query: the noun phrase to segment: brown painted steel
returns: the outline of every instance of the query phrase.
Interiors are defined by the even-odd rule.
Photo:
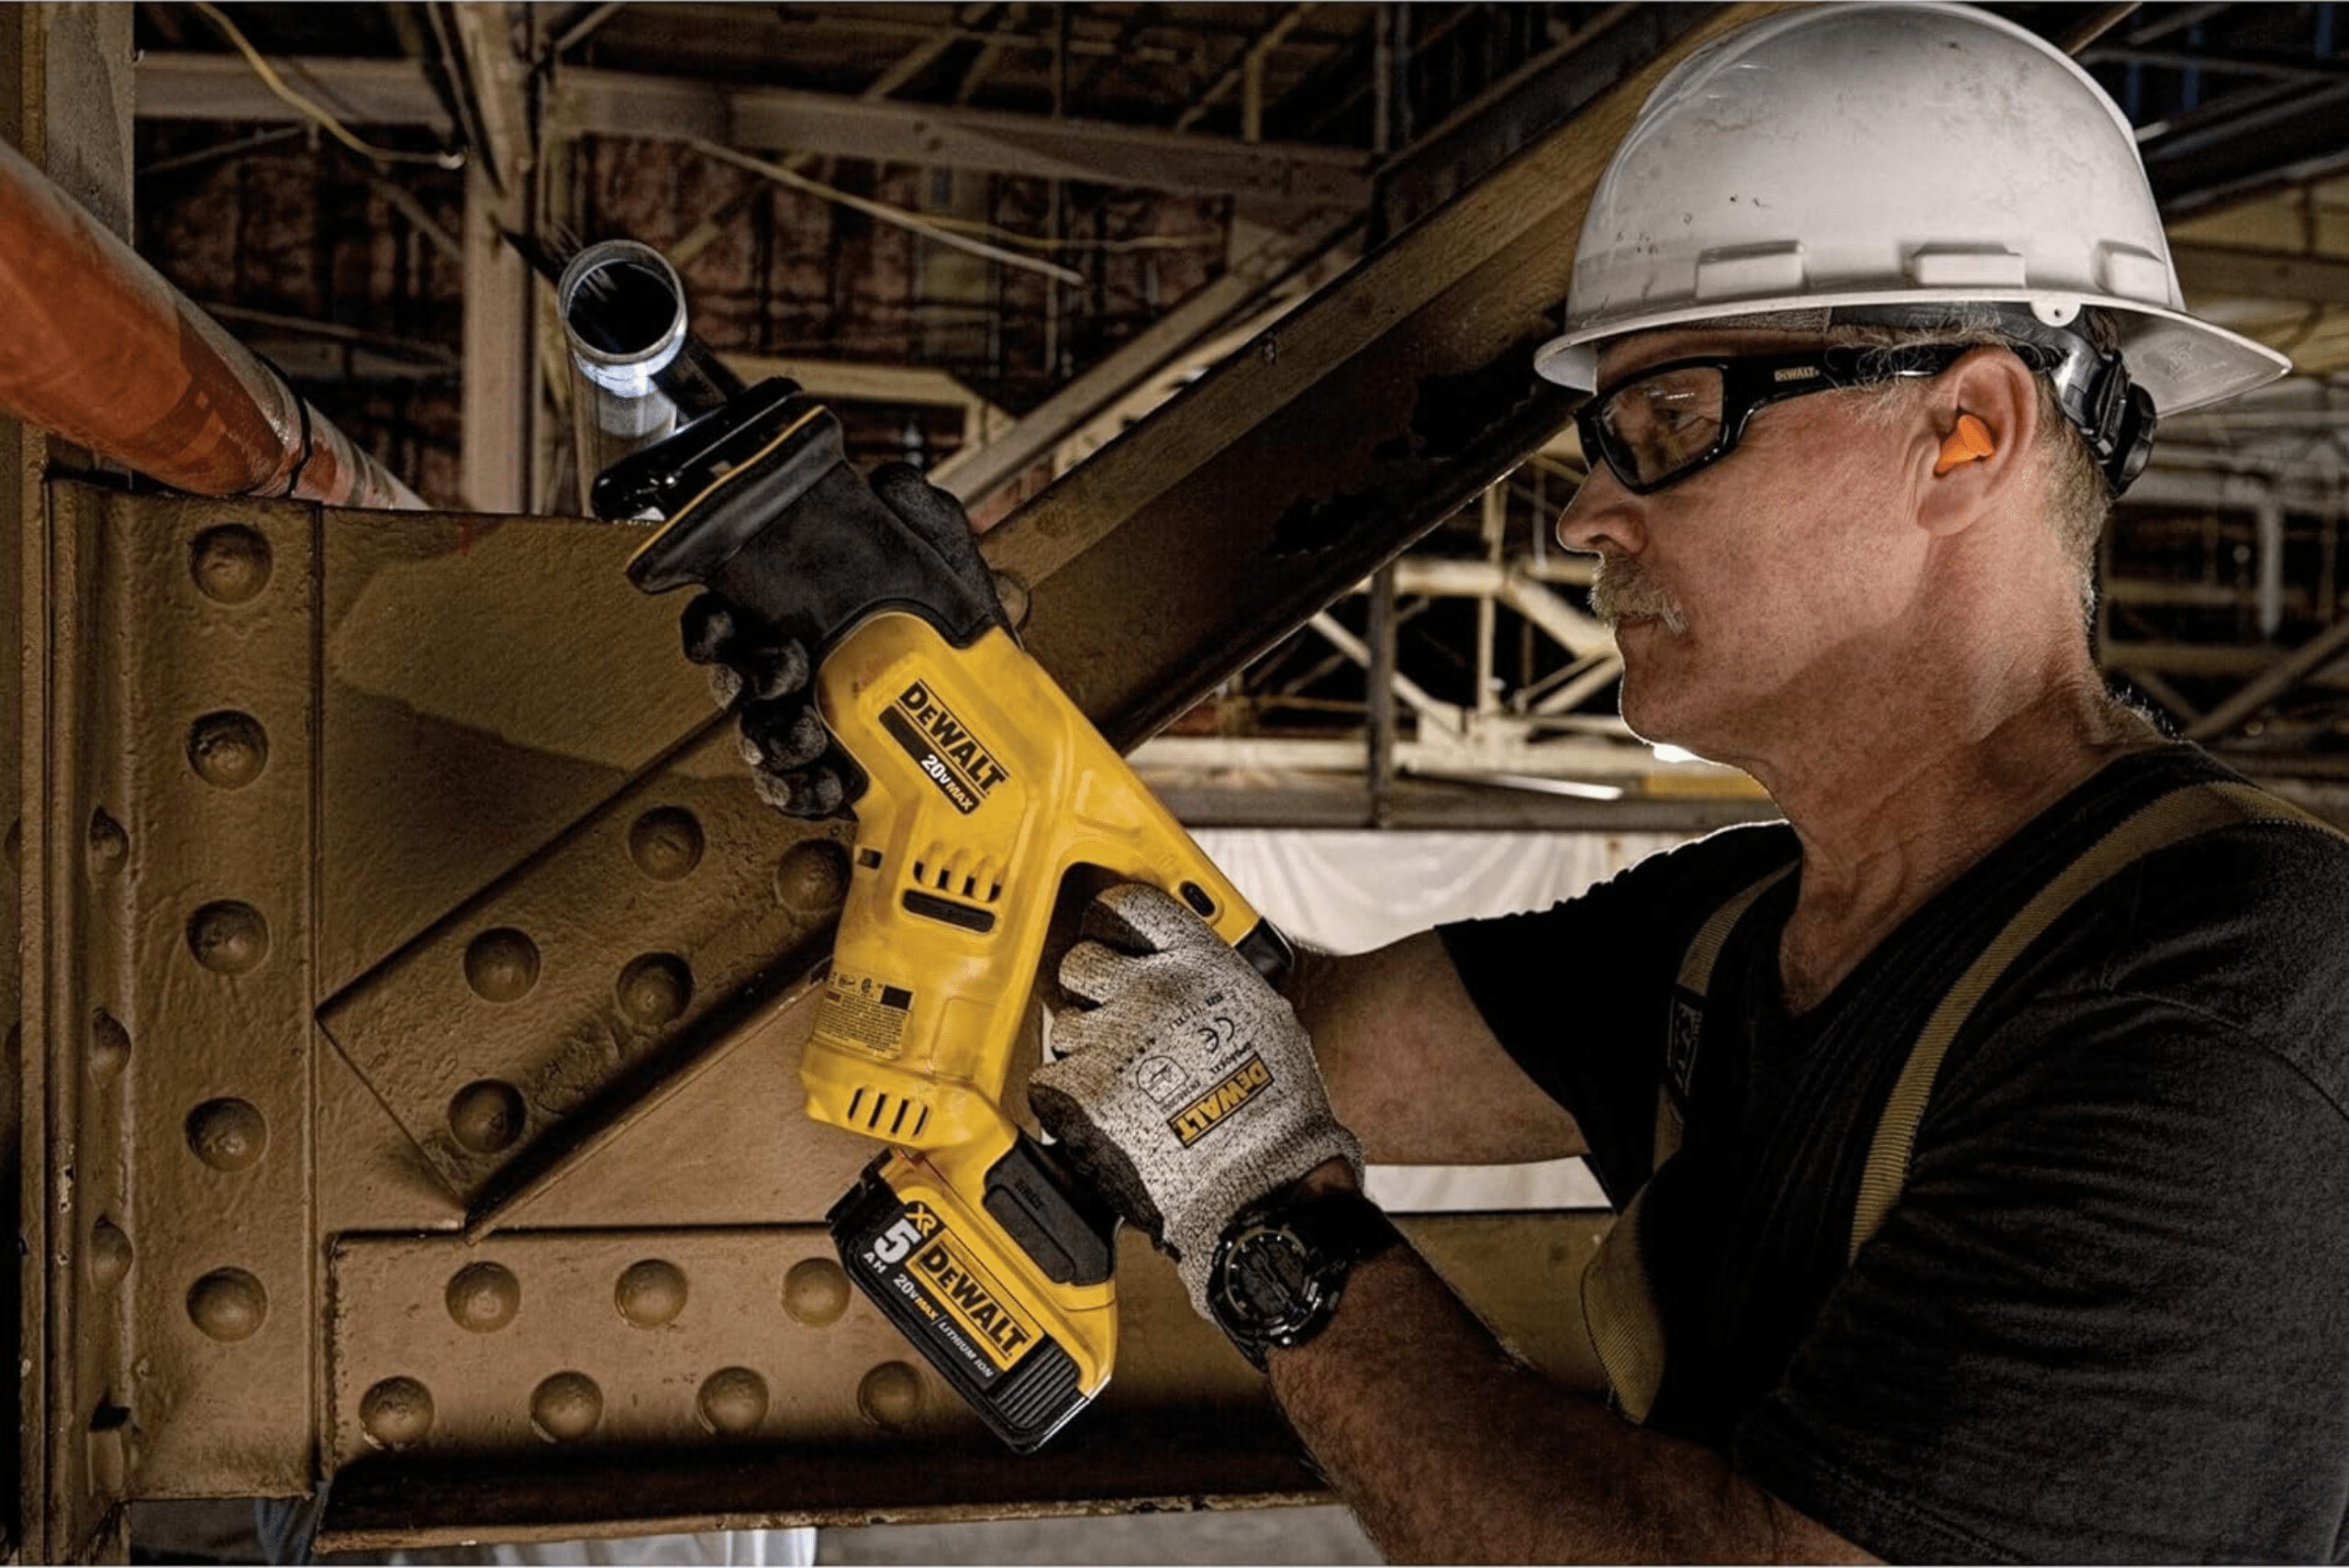
[[[796,827],[755,807],[674,643],[673,605],[636,595],[619,569],[639,535],[573,519],[382,514],[120,494],[58,482],[43,586],[52,609],[37,756],[50,785],[23,852],[43,873],[28,1016],[51,1154],[46,1302],[31,1303],[45,1350],[47,1540],[79,1541],[122,1499],[303,1492],[315,1473],[335,1480],[331,1540],[355,1548],[482,1535],[573,1536],[667,1526],[1153,1507],[1304,1496],[1315,1485],[1246,1366],[1193,1314],[1163,1260],[1130,1243],[1121,1266],[1125,1352],[1108,1398],[1041,1458],[1009,1456],[841,1276],[820,1218],[872,1149],[801,1115],[795,1064],[839,889],[837,829]],[[1569,1281],[1593,1218],[1427,1221],[1423,1240],[1480,1306],[1547,1365],[1583,1374]]]
[[[124,1498],[294,1492],[331,1475],[335,1544],[382,1545],[480,1534],[571,1535],[688,1525],[1173,1506],[1299,1495],[1312,1485],[1244,1366],[1191,1314],[1163,1262],[1128,1248],[1121,1367],[1085,1440],[1013,1460],[822,1271],[821,1215],[871,1150],[800,1115],[795,1062],[837,898],[838,830],[794,826],[754,809],[696,673],[675,654],[675,604],[635,595],[619,570],[640,534],[571,519],[338,511],[301,504],[125,495],[58,481],[29,577],[24,775],[42,787],[20,830],[26,894],[25,1118],[50,1175],[39,1193],[43,1294],[27,1293],[28,1343],[41,1347],[40,1539],[75,1551]],[[988,538],[988,555],[1031,589],[1029,644],[1113,736],[1134,739],[1536,444],[1563,409],[1526,385],[1521,350],[1562,290],[1578,206],[1644,78],[1448,206]],[[1429,1221],[1418,1233],[1475,1304],[1546,1365],[1583,1373],[1571,1283],[1597,1223],[1586,1216]]]
[[[0,337],[0,412],[43,428],[165,484],[196,494],[282,495],[375,508],[422,506],[409,488],[351,442],[119,239],[81,209],[13,148],[0,145],[0,295],[10,301],[8,328]]]

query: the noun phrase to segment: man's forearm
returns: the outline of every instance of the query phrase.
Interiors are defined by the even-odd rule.
[[[1272,1386],[1289,1419],[1384,1554],[1394,1561],[1520,1562],[1869,1561],[1866,1554],[1730,1471],[1720,1457],[1696,1444],[1646,1431],[1618,1418],[1598,1399],[1557,1387],[1509,1355],[1415,1253],[1400,1248],[1359,1264],[1346,1286],[1337,1316],[1308,1343],[1270,1356]]]

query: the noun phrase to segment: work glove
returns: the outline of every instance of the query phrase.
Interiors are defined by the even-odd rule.
[[[1210,1318],[1208,1291],[1217,1242],[1242,1209],[1337,1156],[1363,1176],[1361,1146],[1333,1118],[1307,1034],[1288,1003],[1189,909],[1152,885],[1128,884],[1113,887],[1089,905],[1058,976],[1071,1004],[1054,1017],[1050,1039],[1058,1057],[1031,1074],[1029,1100],[1043,1129],[1057,1139],[1078,1171],[1174,1260],[1197,1309]]]
[[[707,667],[712,698],[720,708],[736,710],[740,749],[761,798],[788,817],[819,819],[841,811],[853,768],[816,710],[811,652],[799,639],[785,636],[761,614],[715,593],[703,593],[688,604],[680,619],[686,658]],[[962,506],[952,495],[927,483],[917,469],[895,462],[876,468],[869,478],[872,490],[913,530],[936,548],[956,573],[996,606],[998,618],[1009,626]]]

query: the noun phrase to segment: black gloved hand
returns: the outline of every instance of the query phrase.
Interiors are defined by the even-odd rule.
[[[681,620],[685,653],[691,662],[707,666],[712,698],[720,708],[735,709],[741,752],[761,798],[787,816],[815,819],[834,814],[845,801],[847,773],[845,760],[816,708],[808,654],[799,639],[785,638],[761,616],[715,593],[705,593],[687,605]]]
[[[853,766],[829,732],[815,706],[810,652],[798,639],[785,636],[762,614],[715,593],[705,593],[688,604],[680,620],[686,658],[707,668],[712,697],[719,707],[737,710],[741,750],[762,799],[789,817],[816,819],[838,813],[844,804]],[[891,462],[875,469],[869,481],[873,491],[970,586],[979,591],[1008,626],[961,503],[906,463]]]

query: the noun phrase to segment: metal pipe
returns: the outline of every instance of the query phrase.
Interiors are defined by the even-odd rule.
[[[613,239],[585,247],[571,259],[558,281],[558,310],[571,350],[574,444],[582,504],[599,474],[615,462],[674,431],[679,406],[655,381],[677,358],[686,340],[686,311],[683,282],[660,252],[633,240]]]
[[[0,410],[178,489],[200,495],[286,496],[351,506],[421,508],[422,499],[304,401],[274,373],[9,146],[0,145],[0,298],[7,299],[11,320],[0,339]]]

